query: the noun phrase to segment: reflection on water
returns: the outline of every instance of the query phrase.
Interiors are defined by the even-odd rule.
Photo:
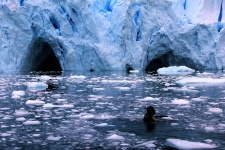
[[[160,76],[141,73],[128,74],[120,72],[82,73],[64,72],[60,75],[56,74],[45,76],[36,73],[26,74],[16,74],[0,75],[0,115],[1,119],[0,124],[1,129],[0,134],[0,148],[17,149],[21,149],[25,148],[30,149],[84,149],[89,147],[91,149],[121,149],[132,148],[147,149],[168,148],[165,144],[167,138],[172,138],[214,144],[220,149],[225,148],[225,137],[224,139],[225,127],[224,111],[225,105],[225,86],[203,87],[179,87],[174,84],[176,80],[181,77],[175,76]],[[145,111],[144,107],[151,105],[155,107],[157,114],[165,114],[170,117],[160,120],[155,123],[147,125],[142,120]],[[49,84],[47,90],[28,90],[26,82],[41,82]]]

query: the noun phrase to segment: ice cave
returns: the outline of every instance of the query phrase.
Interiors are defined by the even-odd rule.
[[[154,59],[149,63],[145,69],[146,72],[155,72],[160,68],[164,67],[168,67],[169,65],[160,58],[155,58],[157,59]]]
[[[162,55],[157,57],[157,56],[150,61],[147,65],[145,69],[146,72],[153,72],[153,73],[157,71],[160,68],[172,66],[183,66],[181,65],[187,66],[191,68],[199,70],[198,69],[200,68],[196,67],[196,66],[194,62],[190,58],[186,58],[182,56],[175,55],[170,51],[168,51],[168,52]]]
[[[44,41],[45,40],[41,38],[37,38],[33,43],[24,61],[24,64],[22,68],[23,71],[62,71],[62,68],[58,59],[55,54],[55,53],[48,42]]]

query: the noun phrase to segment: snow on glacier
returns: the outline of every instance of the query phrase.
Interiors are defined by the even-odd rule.
[[[221,11],[221,6],[224,7],[225,5],[225,3],[221,0],[212,1],[202,0],[194,1],[196,0],[176,0],[176,3],[173,3],[173,9],[178,16],[190,22],[188,23],[203,23],[207,24],[214,23],[218,21],[223,22],[225,18],[223,17],[225,12],[223,11]]]

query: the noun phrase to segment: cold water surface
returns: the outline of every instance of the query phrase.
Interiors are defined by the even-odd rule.
[[[169,147],[166,140],[171,138],[204,143],[211,145],[216,145],[218,149],[225,149],[225,119],[224,115],[225,103],[225,86],[221,85],[213,86],[181,87],[176,85],[174,82],[182,76],[161,76],[138,73],[131,74],[115,73],[109,72],[102,74],[93,74],[80,75],[63,73],[63,75],[41,76],[36,74],[24,75],[0,75],[0,137],[0,149],[89,149],[168,149]],[[159,113],[170,117],[160,120],[156,124],[146,125],[142,120],[145,113],[145,107],[150,105],[154,106],[158,115]],[[29,89],[27,82],[39,82],[48,83],[48,88],[44,89],[37,87]],[[225,78],[222,73],[220,77]]]

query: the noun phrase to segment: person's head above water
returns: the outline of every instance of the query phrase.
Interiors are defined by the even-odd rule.
[[[156,114],[155,110],[153,106],[149,106],[145,109],[147,109],[147,115],[152,116],[154,116]]]
[[[155,122],[155,119],[158,118],[169,117],[166,115],[161,115],[155,116],[156,113],[154,107],[153,106],[149,106],[146,108],[147,112],[144,116],[143,120],[148,123],[153,122]]]

